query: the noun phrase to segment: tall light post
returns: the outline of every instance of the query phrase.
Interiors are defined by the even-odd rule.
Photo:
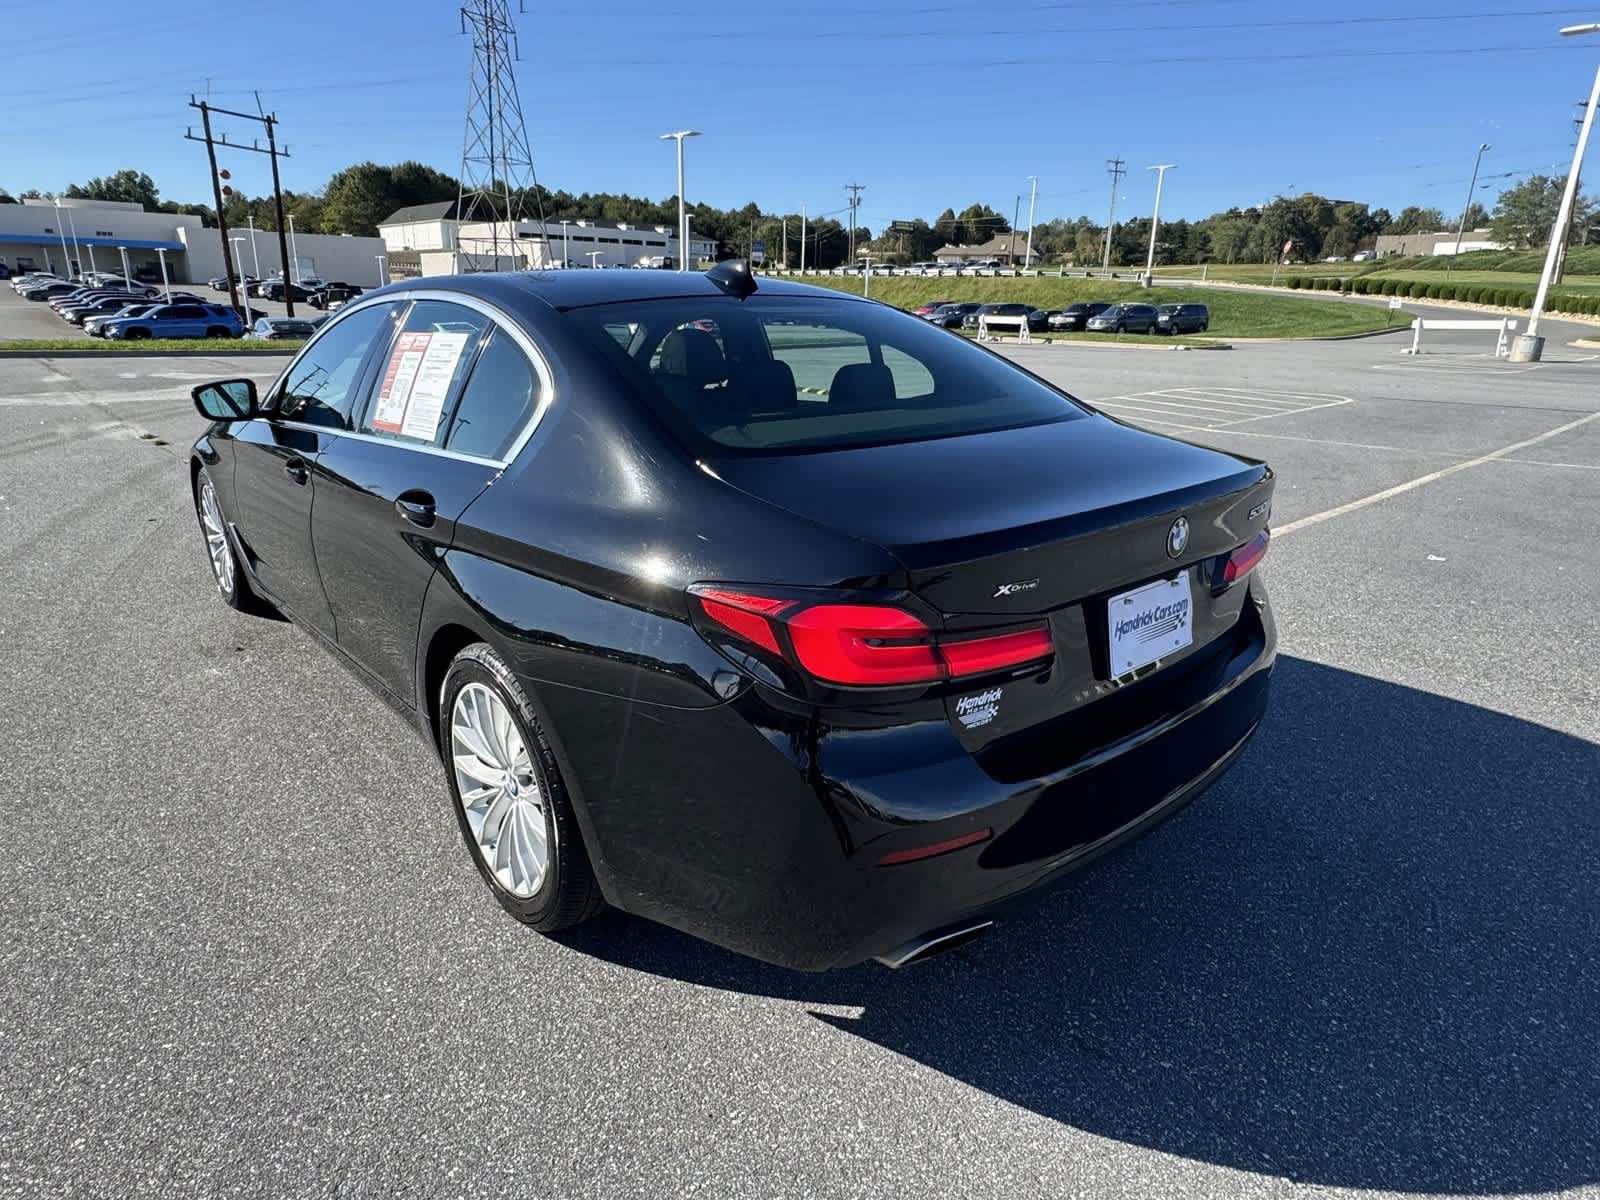
[[[1537,332],[1555,265],[1570,229],[1580,171],[1596,109],[1600,104],[1600,68],[1597,68],[1560,206],[1552,230],[1550,243],[1534,302],[1527,332],[1515,338],[1509,361],[1518,362],[1538,361],[1542,356],[1544,340]],[[1565,27],[1560,30],[1561,36],[1578,36],[1586,34],[1600,33],[1600,22]]]
[[[69,205],[66,211],[74,249],[75,258],[80,276],[82,275],[82,252],[76,232],[74,216]]]
[[[1025,269],[1032,265],[1032,244],[1036,197],[1037,193],[1037,176],[1028,176],[1031,184],[1026,250],[1023,265]]]
[[[250,242],[252,250],[254,271],[254,277],[257,281],[261,279],[258,250],[255,238],[255,230],[253,222],[253,214],[249,214],[248,219]]]
[[[1144,287],[1150,287],[1153,282],[1153,263],[1156,246],[1160,204],[1165,172],[1176,164],[1157,164],[1146,169],[1158,171],[1158,176],[1146,270],[1144,278]]]
[[[598,257],[603,256],[605,252],[602,250],[587,251],[585,256],[590,258],[590,267],[593,269],[598,269]]]
[[[1484,142],[1478,148],[1469,188],[1458,225],[1457,238],[1451,260],[1447,265],[1446,272],[1447,278],[1450,273],[1455,259],[1459,256],[1467,213],[1471,206],[1483,154],[1492,147]]]
[[[863,264],[863,298],[869,298],[870,294],[871,261],[874,256],[872,252],[863,251],[861,257]]]
[[[165,258],[166,249],[157,247],[164,292],[166,302],[171,303],[170,280],[168,274]]]
[[[678,204],[679,212],[678,224],[679,228],[679,259],[678,270],[683,271],[688,269],[687,264],[689,249],[689,230],[685,196],[684,169],[684,139],[695,136],[701,136],[701,130],[681,130],[660,135],[659,140],[675,140],[677,145]]]
[[[128,257],[126,246],[119,246],[118,249],[123,270],[123,278],[126,283],[131,284],[134,282],[133,276]]]
[[[52,203],[55,207],[57,224],[56,228],[60,242],[63,256],[63,277],[70,279],[72,274],[71,265],[72,258],[66,244],[65,232],[61,218],[61,207],[58,200],[52,198]]]
[[[246,240],[244,236],[230,236],[229,243],[233,252],[233,269],[236,277],[242,277],[244,273],[242,269],[242,254],[240,248]]]
[[[300,272],[297,247],[295,236],[294,217],[292,213],[287,218],[290,239],[291,253],[291,265],[292,281],[294,285],[299,286]]]
[[[388,269],[388,261],[386,255],[379,254],[374,256],[378,266],[378,282],[380,287],[385,285],[389,282]]]
[[[802,203],[802,219],[800,239],[800,274],[804,275],[806,268],[807,217],[808,217],[806,205]]]
[[[562,266],[564,270],[569,267],[569,240],[568,227],[570,223],[570,218],[561,218],[563,248],[563,257]]]

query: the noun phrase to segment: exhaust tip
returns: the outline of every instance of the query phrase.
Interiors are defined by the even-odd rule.
[[[925,961],[975,941],[993,927],[994,921],[983,921],[959,925],[914,938],[886,954],[878,956],[875,960],[892,969],[897,969]]]

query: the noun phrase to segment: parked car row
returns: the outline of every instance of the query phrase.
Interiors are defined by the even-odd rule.
[[[1099,332],[1157,334],[1180,334],[1206,331],[1209,326],[1209,310],[1204,304],[1166,304],[1157,306],[1135,303],[1079,302],[1058,310],[1043,310],[1019,303],[936,302],[913,309],[914,315],[945,328],[978,329],[980,316],[1027,316],[1029,332],[1094,331]]]

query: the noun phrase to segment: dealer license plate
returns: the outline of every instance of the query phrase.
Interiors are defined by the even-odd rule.
[[[1111,598],[1108,604],[1109,653],[1112,678],[1117,678],[1192,645],[1193,605],[1189,573],[1185,572],[1174,578],[1157,581]]]

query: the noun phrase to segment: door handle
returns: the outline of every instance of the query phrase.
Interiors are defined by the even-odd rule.
[[[308,468],[304,462],[297,458],[291,458],[285,462],[283,469],[285,476],[292,482],[299,485],[305,485],[309,478]]]
[[[423,490],[412,490],[401,494],[395,501],[395,508],[402,518],[417,526],[426,528],[432,526],[436,519],[436,508],[434,498]]]

